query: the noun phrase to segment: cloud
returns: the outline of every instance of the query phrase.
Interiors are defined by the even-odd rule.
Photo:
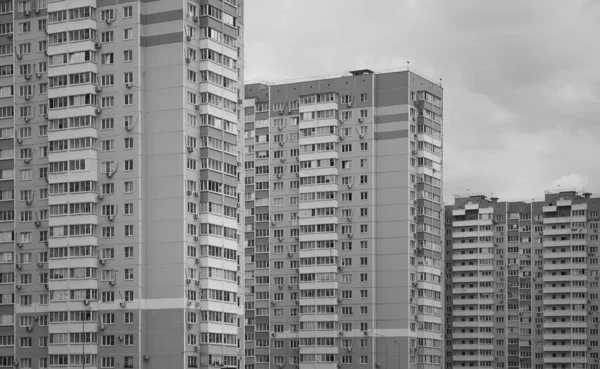
[[[600,48],[594,47],[593,42],[600,33],[600,1],[571,0],[567,6],[560,0],[502,1],[482,2],[478,0],[433,1],[361,0],[253,0],[246,5],[246,76],[250,79],[276,80],[341,73],[357,68],[384,69],[405,66],[409,60],[411,68],[436,80],[443,77],[444,93],[444,198],[450,202],[455,193],[464,193],[466,189],[512,199],[541,197],[557,179],[575,174],[586,179],[587,190],[600,196],[600,156],[597,151],[600,141],[600,74],[596,71],[600,62]]]

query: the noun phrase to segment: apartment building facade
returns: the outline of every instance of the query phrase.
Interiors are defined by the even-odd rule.
[[[239,335],[243,332],[240,269],[238,259],[243,253],[243,233],[238,237],[239,204],[238,167],[243,157],[238,150],[238,125],[243,98],[243,2],[239,0],[207,0],[193,1],[30,0],[24,1],[0,1],[0,367],[31,368],[64,367],[118,368],[209,367],[236,368],[241,364]]]
[[[284,368],[440,368],[443,355],[442,210],[442,87],[408,71],[377,73],[361,69],[339,77],[291,82],[249,84],[245,86],[244,136],[246,153],[245,170],[245,369]]]
[[[599,329],[600,319],[598,309],[600,269],[598,263],[600,198],[570,190],[547,191],[543,201],[521,202],[499,202],[497,198],[487,199],[484,195],[457,196],[454,205],[446,207],[446,364],[447,368],[475,367],[479,368],[594,369],[599,367]]]

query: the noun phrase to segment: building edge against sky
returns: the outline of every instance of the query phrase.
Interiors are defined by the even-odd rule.
[[[556,369],[597,369],[599,354],[599,330],[600,318],[598,309],[600,272],[598,265],[600,198],[570,190],[546,191],[544,200],[528,202],[516,201],[502,202],[495,198],[488,199],[482,195],[457,196],[454,205],[446,207],[446,323],[446,368],[473,367]]]
[[[443,267],[442,148],[442,87],[409,71],[375,73],[362,69],[340,77],[277,83],[246,85],[245,116],[245,263],[245,345],[246,369],[296,365],[302,368],[369,367],[439,367],[443,357]]]
[[[243,103],[242,1],[112,1],[100,0],[56,1],[0,1],[0,213],[0,366],[21,368],[70,367],[112,368],[217,367],[235,368],[240,365],[243,294],[239,294],[243,233],[238,240],[238,169],[242,155],[237,152],[239,109]]]

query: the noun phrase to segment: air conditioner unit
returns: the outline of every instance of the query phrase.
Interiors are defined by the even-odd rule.
[[[106,260],[104,259],[99,259],[98,261],[100,265],[104,265],[106,264]]]
[[[100,330],[104,330],[105,328],[104,324],[99,324],[98,327]]]
[[[102,86],[98,85],[95,85],[95,91],[97,92],[101,92],[102,90]]]
[[[278,336],[277,335],[276,332],[272,332],[271,336],[274,337]]]
[[[42,74],[41,72],[37,72],[36,75],[37,78],[41,78]]]
[[[198,214],[194,214],[193,217],[194,219],[198,219],[199,217],[199,215]]]
[[[111,280],[110,282],[109,280],[109,284],[112,286],[114,286],[116,284],[115,280]]]
[[[342,331],[340,331],[339,334],[339,336],[344,336],[344,332]]]
[[[364,122],[364,118],[359,118],[358,121],[359,123],[363,123]]]
[[[278,146],[283,146],[284,144],[283,140],[282,142],[281,140],[278,144],[280,145]]]
[[[28,116],[24,118],[25,122],[29,122],[33,119],[29,116]]]
[[[17,269],[21,269],[22,267],[23,266],[19,263],[17,263],[16,266]]]
[[[282,161],[282,163],[286,161],[286,159],[285,158],[281,158],[280,161],[281,163]]]
[[[198,241],[199,237],[198,236],[194,236],[194,240],[197,241]]]
[[[108,25],[112,24],[113,20],[114,19],[107,19],[106,18],[105,23]]]
[[[36,227],[42,226],[41,225],[41,221],[35,221],[34,223]]]
[[[187,146],[187,150],[190,154],[191,153],[194,151],[194,148],[191,146]]]
[[[190,36],[186,36],[186,40],[189,41],[193,40],[192,39],[192,37]]]
[[[39,268],[43,267],[43,263],[42,262],[39,262],[37,263],[38,267],[41,267]]]
[[[121,301],[119,305],[120,305],[121,308],[125,308],[126,307],[126,303],[123,301]]]
[[[97,114],[101,114],[102,113],[102,109],[99,107],[98,106],[95,110],[96,115]]]
[[[292,257],[294,255],[290,252],[288,252],[288,257]]]
[[[282,178],[282,174],[280,173],[279,172],[276,176],[278,177],[276,178]]]
[[[132,89],[133,84],[130,82],[129,82],[125,84],[126,88],[130,89],[131,87]]]
[[[194,17],[193,15],[193,21],[197,23],[199,21],[199,17],[195,15]]]
[[[270,303],[272,306],[276,305],[276,302],[275,301],[271,301]]]
[[[195,110],[200,110],[200,105],[198,104],[195,105]]]
[[[417,155],[418,154],[418,150],[413,150],[411,151],[413,155]]]
[[[344,140],[345,138],[345,136],[341,135],[339,137],[340,140]]]
[[[116,215],[109,215],[108,214],[107,219],[112,222],[114,220],[115,216]]]
[[[292,289],[293,287],[293,285],[289,284],[288,287],[288,289]]]
[[[190,64],[189,63],[191,62],[191,58],[190,57],[186,57],[185,59],[186,63]]]
[[[195,264],[200,264],[200,259],[199,258],[195,258]]]
[[[15,287],[17,289],[21,289],[21,285],[20,284],[16,284]]]
[[[143,360],[147,361],[151,358],[150,357],[149,355],[143,355]]]

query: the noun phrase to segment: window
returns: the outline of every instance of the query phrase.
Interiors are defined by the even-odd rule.
[[[125,62],[129,62],[133,61],[133,50],[124,50],[123,53],[123,61]]]
[[[123,18],[131,18],[133,15],[133,7],[131,6],[125,6],[123,9]]]
[[[133,193],[133,183],[132,181],[128,181],[124,183],[124,192],[127,193]]]
[[[127,149],[132,149],[134,146],[134,138],[132,137],[128,137],[124,138],[124,148]]]
[[[134,226],[132,225],[125,225],[124,228],[124,232],[126,237],[130,237],[134,235]]]
[[[133,32],[132,28],[127,28],[123,30],[123,40],[131,40],[133,37]]]
[[[124,72],[123,77],[123,83],[128,84],[132,84],[133,82],[133,72]]]
[[[114,64],[114,54],[112,53],[103,53],[105,54],[101,54],[101,64],[104,65]]]
[[[132,159],[129,159],[124,161],[125,166],[124,171],[133,171],[134,167],[134,163]]]
[[[112,31],[107,31],[105,32],[101,32],[101,37],[100,39],[101,43],[110,43],[114,41],[114,32]]]
[[[125,94],[124,97],[124,105],[127,106],[133,105],[133,94]]]
[[[368,100],[368,94],[366,93],[361,93],[360,96],[360,102],[367,102]]]
[[[133,258],[133,246],[126,246],[124,249],[124,254],[125,258]]]

